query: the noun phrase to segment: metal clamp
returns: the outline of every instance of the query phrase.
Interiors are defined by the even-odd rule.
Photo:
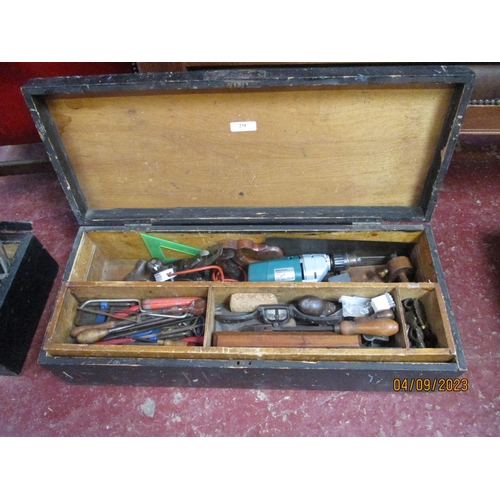
[[[418,299],[409,298],[402,301],[405,312],[405,320],[407,324],[407,334],[412,346],[419,348],[435,347],[437,344],[437,337],[432,333],[428,327],[423,307]]]

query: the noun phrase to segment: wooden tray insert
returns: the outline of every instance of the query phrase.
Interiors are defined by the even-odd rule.
[[[290,284],[286,287],[279,283],[270,283],[261,286],[249,283],[210,283],[206,286],[193,283],[131,283],[125,287],[116,283],[89,282],[64,284],[59,294],[43,347],[50,356],[107,357],[141,357],[188,359],[261,359],[315,362],[316,361],[445,362],[455,359],[455,348],[439,285],[428,283],[391,284],[383,285],[369,283],[361,285],[353,283],[342,284],[306,283]],[[421,299],[425,307],[429,323],[439,339],[439,346],[431,349],[410,348],[404,336],[404,326],[401,309],[396,313],[402,329],[397,335],[397,347],[387,348],[340,348],[336,349],[316,348],[223,348],[211,346],[211,339],[214,329],[214,316],[216,304],[227,301],[231,294],[240,291],[274,293],[280,301],[292,301],[303,295],[314,294],[324,298],[334,298],[343,295],[357,295],[369,298],[388,292],[392,294],[397,304],[399,299],[411,297]],[[205,297],[207,301],[206,332],[203,346],[141,346],[77,345],[69,335],[76,313],[78,303],[93,298],[127,298],[176,297],[187,295]]]
[[[247,232],[243,233],[211,232],[194,232],[164,232],[146,233],[154,236],[197,248],[206,249],[224,239],[250,239],[256,243],[263,243],[267,237],[277,236],[295,238],[305,238],[323,240],[340,240],[357,241],[362,248],[362,242],[384,242],[385,251],[389,256],[396,243],[403,243],[415,246],[409,255],[415,268],[417,281],[427,281],[436,282],[437,278],[431,255],[428,239],[423,231],[354,231],[310,232]],[[134,267],[138,259],[149,259],[150,255],[139,233],[135,231],[90,230],[83,232],[74,260],[71,264],[68,281],[72,282],[89,281],[121,281]],[[353,281],[384,281],[377,277],[374,267],[368,268],[351,268]],[[164,255],[171,258],[183,258],[185,255],[165,250]]]

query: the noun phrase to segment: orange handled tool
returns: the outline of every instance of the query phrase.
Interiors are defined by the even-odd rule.
[[[153,309],[158,314],[163,314],[167,315],[176,314],[183,314],[187,313],[195,315],[200,316],[204,314],[206,309],[206,301],[203,299],[194,299],[190,304],[183,306],[173,306],[168,308],[162,309]]]
[[[147,299],[143,300],[141,305],[143,310],[149,310],[164,309],[174,307],[190,306],[193,301],[199,300],[199,297],[175,297],[173,298],[165,298]]]
[[[128,313],[147,312],[155,310],[163,309],[167,309],[177,307],[186,307],[191,306],[194,301],[203,300],[198,297],[174,297],[172,298],[163,298],[145,299],[140,302],[140,305],[133,306],[122,310],[121,313]]]

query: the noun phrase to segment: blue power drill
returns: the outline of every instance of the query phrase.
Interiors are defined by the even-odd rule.
[[[279,259],[257,262],[249,264],[248,271],[248,282],[319,282],[323,280],[329,272],[338,272],[346,270],[353,266],[361,265],[362,258],[354,255],[345,253],[329,255],[325,254],[305,254],[297,256],[291,256]]]

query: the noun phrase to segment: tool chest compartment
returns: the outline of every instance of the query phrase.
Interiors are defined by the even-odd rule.
[[[412,68],[327,68],[199,72],[32,80],[22,90],[61,183],[80,225],[38,361],[70,383],[322,389],[335,390],[392,390],[395,378],[457,378],[465,371],[465,362],[430,224],[440,188],[454,148],[475,75],[464,67],[420,67]]]
[[[32,228],[30,223],[0,222],[0,229],[0,375],[20,375],[49,294],[53,285],[58,269],[57,263],[30,232]]]

